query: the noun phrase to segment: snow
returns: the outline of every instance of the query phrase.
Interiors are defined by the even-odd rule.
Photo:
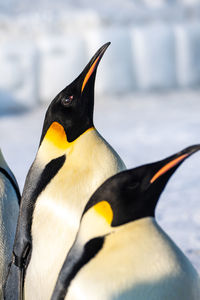
[[[186,92],[143,94],[139,93],[121,94],[117,96],[97,96],[95,103],[95,125],[100,132],[118,152],[129,168],[162,159],[190,145],[199,143],[199,136],[200,120],[199,116],[200,106],[200,91],[184,91]],[[200,272],[200,162],[200,153],[196,153],[183,163],[183,164],[172,177],[160,199],[157,209],[156,214],[159,223],[189,257]],[[26,174],[35,156],[39,142],[44,116],[48,103],[31,110],[14,113],[14,109],[10,113],[6,112],[0,116],[0,135],[2,151],[7,161],[14,172],[22,190]],[[97,73],[97,87],[98,89],[99,76]],[[51,100],[55,95],[51,94]]]
[[[141,26],[137,28],[133,27],[132,32],[132,39],[133,59],[138,81],[138,86],[140,90],[153,89],[171,88],[176,86],[175,51],[173,30],[170,25],[166,25],[161,22],[158,22],[145,27]]]
[[[38,97],[37,93],[38,93],[37,79],[36,78],[38,71],[38,61],[37,52],[34,46],[31,42],[25,41],[6,41],[0,48],[1,74],[0,84],[0,88],[1,98],[6,98],[8,103],[11,98],[15,98],[15,101],[19,104],[21,104],[27,107],[31,107],[35,105],[37,101]]]
[[[102,68],[101,80],[96,92],[103,95],[141,91],[175,89],[198,87],[200,82],[200,61],[199,57],[200,47],[200,0],[194,0],[189,4],[188,0],[181,1],[163,0],[122,0],[103,0],[99,2],[88,0],[65,1],[37,0],[30,5],[27,0],[18,1],[10,0],[0,4],[0,52],[1,72],[4,76],[0,76],[0,101],[5,101],[24,105],[28,108],[36,106],[38,102],[47,102],[51,94],[55,94],[77,76],[100,46],[108,41],[112,43],[101,62]]]
[[[61,35],[59,37],[55,36],[49,36],[45,39],[41,39],[39,43],[40,59],[40,69],[38,81],[40,82],[39,93],[39,98],[45,101],[49,101],[50,98],[53,93],[57,93],[73,80],[71,79],[74,78],[79,74],[80,70],[80,65],[84,65],[87,60],[86,51],[84,47],[83,39],[74,38],[73,36],[68,36],[67,40],[66,37]]]
[[[199,85],[200,81],[199,75],[200,73],[200,64],[199,51],[197,50],[200,45],[200,24],[194,23],[187,25],[176,25],[174,29],[175,39],[176,45],[175,50],[176,48],[176,56],[177,78],[177,84],[181,87],[185,87]]]

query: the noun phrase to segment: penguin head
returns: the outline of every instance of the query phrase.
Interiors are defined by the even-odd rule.
[[[112,232],[119,226],[145,217],[154,217],[155,213],[155,208],[160,196],[166,185],[169,179],[172,175],[185,159],[200,149],[200,145],[194,145],[183,150],[163,160],[156,162],[140,166],[136,168],[124,171],[113,176],[104,182],[91,197],[86,206],[82,218],[81,227],[82,227],[81,231],[84,232],[83,227],[87,228],[87,233],[92,238],[96,237],[95,231],[98,231],[99,236],[103,236]]]
[[[43,128],[40,144],[44,138],[48,130],[51,128],[54,134],[57,132],[60,136],[65,133],[68,142],[72,142],[89,128],[93,127],[93,117],[94,95],[94,86],[97,68],[100,61],[104,53],[110,44],[111,43],[107,43],[101,47],[91,59],[82,72],[75,80],[61,91],[54,99],[51,103],[46,113]]]

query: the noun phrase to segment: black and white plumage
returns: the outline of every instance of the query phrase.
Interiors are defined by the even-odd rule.
[[[61,269],[51,300],[154,300],[200,300],[200,280],[196,270],[184,254],[159,225],[155,218],[155,207],[170,177],[185,159],[200,149],[200,145],[195,145],[187,148],[178,153],[160,161],[121,172],[106,180],[90,199],[85,208],[76,239]]]
[[[21,299],[23,293],[28,300],[42,299],[49,300],[66,255],[74,241],[84,207],[90,196],[105,179],[125,168],[124,164],[118,155],[112,148],[101,136],[95,128],[93,122],[94,90],[94,86],[97,67],[103,55],[110,43],[107,43],[99,49],[82,72],[75,80],[56,96],[48,108],[45,118],[38,152],[27,176],[23,193],[18,224],[13,252],[14,256],[5,289],[5,299]],[[16,281],[18,289],[14,288]],[[23,275],[26,269],[25,278]]]

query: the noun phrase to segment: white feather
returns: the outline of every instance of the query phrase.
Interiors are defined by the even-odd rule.
[[[118,227],[113,233],[107,236],[103,247],[95,257],[80,270],[71,283],[65,300],[147,300],[200,300],[200,295],[199,276],[189,261],[181,251],[159,226],[153,218],[145,218]],[[95,226],[95,224],[90,225]]]
[[[125,168],[119,157],[115,152],[102,138],[95,129],[86,132],[77,139],[69,149],[56,151],[55,147],[47,141],[40,147],[35,163],[43,167],[52,159],[64,154],[68,155],[67,156],[65,163],[38,198],[36,204],[34,211],[32,225],[32,253],[25,280],[25,296],[27,300],[35,299],[39,300],[41,299],[46,300],[50,299],[58,275],[67,253],[72,245],[74,241],[79,225],[80,218],[84,208],[91,195],[102,182],[115,173]]]

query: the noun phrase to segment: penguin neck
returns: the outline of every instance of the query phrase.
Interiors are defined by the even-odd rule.
[[[67,136],[63,127],[63,126],[56,122],[53,122],[47,131],[47,132],[39,148],[37,155],[37,159],[39,159],[42,163],[46,164],[52,160],[64,155],[69,155],[71,151],[72,152],[75,145],[79,144],[79,143],[83,138],[83,137],[87,136],[88,132],[96,129],[93,127],[90,128],[83,133],[75,140],[71,142],[68,142],[67,137]]]
[[[168,257],[174,257],[173,259],[176,260],[174,255],[175,252],[177,256],[183,257],[183,254],[179,248],[163,229],[159,225],[154,217],[145,217],[129,223],[119,226],[117,230],[113,233],[113,239],[124,241],[124,245],[126,243],[128,248],[128,239],[132,243],[137,245],[138,248],[135,251],[135,255],[139,255],[140,250],[146,252],[147,248],[150,255],[157,251],[161,253],[166,256],[166,261]]]
[[[165,239],[165,234],[167,237],[167,235],[159,225],[157,222],[154,217],[150,216],[148,217],[144,217],[122,225],[118,227],[117,226],[116,234],[126,234],[131,236],[131,238],[136,238],[139,243],[139,240],[143,240],[146,235],[147,237],[152,235],[152,233],[159,232],[159,237],[164,236]]]
[[[99,134],[94,127],[92,127],[86,131],[74,141],[70,143],[63,136],[64,132],[60,132],[60,137],[59,141],[53,140],[54,136],[51,132],[46,135],[39,149],[34,163],[34,167],[37,171],[38,167],[42,171],[51,161],[64,155],[66,156],[64,164],[60,170],[52,178],[51,184],[47,186],[46,191],[51,190],[51,194],[57,197],[58,191],[62,192],[60,196],[70,211],[74,209],[78,213],[82,212],[89,197],[104,180],[119,171],[125,168],[123,163],[116,153],[104,139]],[[75,196],[79,190],[82,190],[82,196]],[[78,191],[76,188],[72,194],[72,187],[78,187]],[[74,201],[65,201],[70,198]],[[105,160],[110,163],[105,164]],[[62,195],[67,194],[67,198]]]

